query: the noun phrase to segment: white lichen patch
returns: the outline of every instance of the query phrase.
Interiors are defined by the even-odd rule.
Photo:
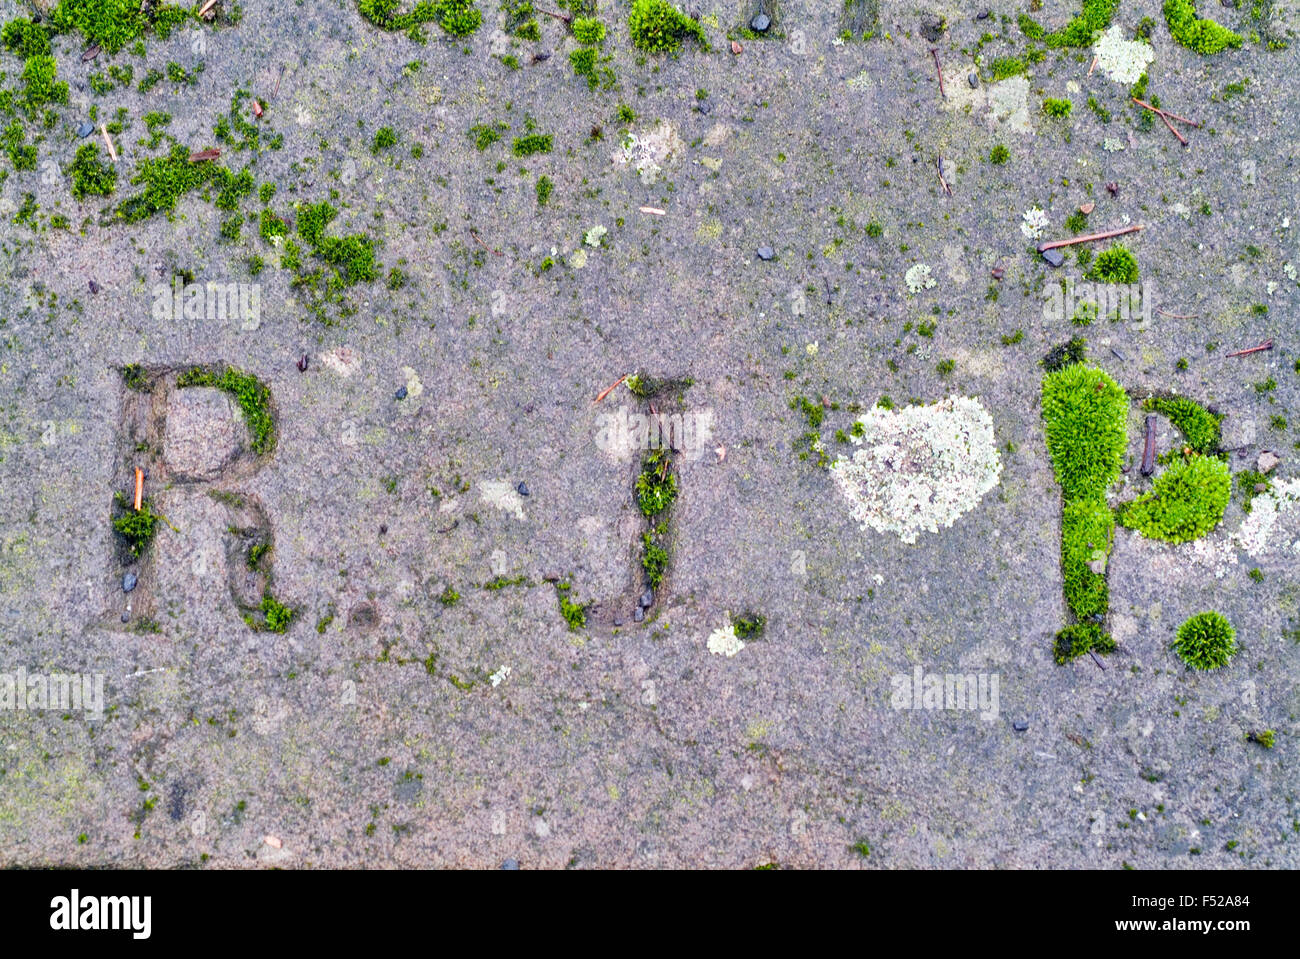
[[[1300,516],[1300,509],[1296,508],[1300,501],[1300,479],[1275,480],[1265,492],[1254,497],[1251,503],[1251,510],[1234,536],[1242,549],[1254,558],[1272,552],[1282,541],[1295,552],[1300,545],[1294,520]]]
[[[1040,237],[1049,222],[1048,216],[1041,208],[1033,207],[1023,213],[1020,228],[1023,234],[1030,239],[1036,239]]]
[[[597,248],[601,246],[604,237],[608,232],[607,228],[602,225],[596,225],[587,230],[584,236],[584,243],[590,247]]]
[[[656,182],[664,166],[684,153],[686,145],[673,126],[665,120],[661,120],[653,129],[639,133],[628,132],[611,158],[616,165],[634,167],[639,175],[644,185],[650,185]]]
[[[707,649],[711,654],[732,657],[744,649],[745,645],[736,634],[734,626],[729,624],[724,627],[714,630],[707,639]]]
[[[478,483],[479,491],[484,502],[502,511],[512,513],[520,520],[524,520],[523,499],[513,484],[508,481],[483,480]]]
[[[909,292],[916,293],[936,286],[936,282],[932,275],[931,267],[919,262],[907,271],[904,278]]]
[[[978,400],[964,397],[950,397],[928,406],[911,406],[895,412],[876,407],[860,418],[864,435],[853,440],[863,446],[851,458],[840,457],[831,467],[831,475],[841,494],[850,502],[850,516],[864,528],[895,534],[905,543],[915,543],[918,533],[950,527],[1000,481],[1001,467],[991,417]]]
[[[1030,86],[1029,79],[1024,76],[1014,76],[990,85],[988,89],[989,115],[991,127],[1001,122],[1010,132],[1029,134],[1034,132],[1028,105]]]
[[[1124,29],[1119,25],[1115,25],[1100,36],[1094,47],[1098,68],[1115,82],[1130,86],[1137,82],[1155,57],[1152,47],[1147,43],[1124,39]]]
[[[492,673],[489,677],[492,687],[497,687],[509,677],[512,671],[510,666],[503,664],[496,672]]]

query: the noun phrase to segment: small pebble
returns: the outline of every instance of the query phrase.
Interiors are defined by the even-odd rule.
[[[300,372],[306,372],[309,365],[309,354],[303,353],[297,363],[297,367]]]
[[[122,623],[128,623],[130,620],[130,612],[123,612],[120,618]]]
[[[644,621],[644,610],[639,606],[633,610],[633,620],[638,623]]]
[[[92,279],[88,281],[88,287],[91,294],[96,294],[99,292],[100,288],[99,284]]]
[[[530,490],[525,482],[522,481],[517,484],[516,489],[519,495],[523,497],[528,497],[530,494]]]
[[[764,245],[759,247],[757,250],[757,256],[762,260],[769,261],[775,258],[775,252],[772,247]]]
[[[513,871],[518,871],[520,868],[518,861],[513,858],[508,858],[502,863],[501,868],[502,870]]]
[[[1026,732],[1029,728],[1029,723],[1025,721],[1015,721],[1013,724],[1013,729],[1017,732]]]
[[[766,32],[769,28],[771,24],[771,19],[766,13],[758,13],[750,20],[750,28],[754,31],[760,33]]]
[[[968,73],[968,82],[971,88],[976,88],[978,85],[978,74],[974,72]]]
[[[407,396],[407,389],[404,385],[395,392],[394,397],[397,400],[404,400]]]
[[[122,590],[126,593],[133,591],[137,584],[138,580],[137,574],[133,571],[127,571],[123,577],[122,584]]]
[[[733,55],[738,55],[743,52],[743,46],[737,41],[733,40],[731,43],[731,51]]]
[[[94,125],[88,122],[83,122],[77,129],[77,136],[83,139],[91,134],[94,130]]]
[[[1054,267],[1058,267],[1062,266],[1065,260],[1065,255],[1061,252],[1059,248],[1052,248],[1042,252],[1043,259],[1050,265]]]
[[[711,113],[712,107],[711,103],[707,100],[696,102],[694,109],[705,116]]]
[[[985,9],[978,13],[976,20],[983,20],[988,19],[991,14],[991,10]]]
[[[639,603],[642,608],[647,609],[654,603],[654,593],[652,588],[647,588],[640,598]]]
[[[616,627],[620,627],[624,624],[624,620],[619,616],[615,616],[612,624]]]

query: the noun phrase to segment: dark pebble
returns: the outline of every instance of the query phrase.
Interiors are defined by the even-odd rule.
[[[527,497],[530,495],[530,490],[525,482],[521,481],[517,485],[516,489],[520,496]]]
[[[404,385],[395,392],[394,397],[397,400],[404,400],[407,396],[407,389]]]
[[[518,871],[520,868],[518,861],[513,858],[508,858],[502,863],[501,868],[502,870],[513,871]]]
[[[615,616],[612,624],[616,627],[620,627],[624,624],[624,620],[620,616]]]
[[[99,292],[100,288],[99,284],[93,280],[88,280],[88,287],[91,294],[96,294]]]
[[[762,260],[769,261],[775,258],[775,252],[773,248],[765,245],[766,246],[760,246],[757,250],[757,256]]]
[[[712,107],[711,103],[707,100],[697,102],[694,108],[695,110],[704,115],[711,113]]]
[[[641,596],[639,602],[640,606],[645,609],[650,608],[654,601],[654,593],[652,588],[647,588]]]
[[[122,584],[123,592],[128,593],[132,591],[136,587],[138,580],[137,574],[133,571],[127,571],[123,577]]]
[[[976,20],[984,20],[989,18],[991,14],[991,10],[985,9],[978,13]]]
[[[937,42],[944,32],[946,28],[945,22],[942,18],[935,16],[926,16],[922,21],[920,31],[924,39],[932,43]]]
[[[644,610],[639,606],[633,610],[633,620],[638,623],[644,621]]]
[[[1029,723],[1025,721],[1015,721],[1013,724],[1013,729],[1017,732],[1026,732],[1029,728]]]
[[[123,612],[120,618],[122,623],[128,623],[130,620],[130,612]]]
[[[1062,266],[1065,260],[1065,256],[1058,247],[1042,251],[1042,258],[1050,265],[1054,267],[1058,267]]]
[[[388,526],[385,524],[381,524],[378,531],[381,536],[387,534],[388,530]]]
[[[94,125],[88,122],[83,122],[77,129],[77,136],[80,138],[84,138],[90,135],[94,130]]]
[[[968,82],[971,88],[975,88],[978,87],[978,74],[974,72],[970,72],[968,76]]]
[[[771,19],[766,13],[758,13],[750,20],[750,28],[754,31],[760,33],[766,32],[769,28],[771,24]]]
[[[309,365],[309,354],[303,353],[297,363],[297,367],[300,372],[306,372]]]

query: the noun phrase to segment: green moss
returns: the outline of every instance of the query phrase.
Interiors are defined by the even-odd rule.
[[[536,185],[536,191],[537,203],[539,207],[547,205],[553,191],[554,184],[550,177],[543,175],[538,178]]]
[[[0,134],[0,144],[9,158],[15,170],[27,170],[36,168],[37,152],[35,144],[27,144],[25,128],[20,120],[14,119]]]
[[[1107,283],[1132,284],[1139,280],[1139,267],[1135,256],[1123,245],[1117,244],[1098,254],[1086,276],[1090,280]]]
[[[165,522],[162,516],[153,511],[151,499],[142,499],[140,511],[134,510],[124,494],[117,493],[114,500],[120,512],[112,520],[112,527],[124,542],[131,555],[137,558],[142,555],[154,538],[159,521]]]
[[[423,43],[425,39],[421,27],[425,24],[434,22],[452,36],[465,37],[476,31],[482,22],[482,15],[471,0],[421,0],[407,13],[399,12],[400,0],[358,0],[358,10],[367,20],[384,30],[405,32],[413,39]]]
[[[1003,144],[998,143],[991,149],[989,157],[990,162],[996,165],[1002,165],[1008,162],[1010,155],[1009,149]]]
[[[1224,666],[1237,651],[1234,629],[1225,617],[1214,611],[1206,611],[1192,616],[1179,627],[1173,649],[1188,667],[1199,670],[1215,669]]]
[[[245,622],[255,630],[282,633],[286,632],[298,612],[294,609],[283,604],[268,592],[264,594],[259,607],[263,619],[259,622],[252,616],[245,616]]]
[[[1129,400],[1126,393],[1102,370],[1074,362],[1045,377],[1042,386],[1042,412],[1045,423],[1047,444],[1056,477],[1065,500],[1104,501],[1106,489],[1118,479],[1127,440],[1126,420]]]
[[[1251,512],[1253,498],[1268,490],[1271,485],[1271,480],[1267,474],[1255,470],[1247,469],[1239,472],[1234,476],[1237,486],[1238,492],[1241,498],[1243,511],[1247,513]]]
[[[1194,0],[1165,0],[1163,7],[1164,15],[1176,42],[1202,55],[1214,55],[1226,49],[1240,47],[1242,43],[1241,36],[1208,19],[1197,19]]]
[[[452,585],[448,584],[439,596],[439,602],[445,607],[450,607],[456,605],[460,599],[460,594],[456,591]]]
[[[677,479],[671,468],[670,459],[664,450],[658,450],[649,454],[644,461],[642,470],[635,481],[635,490],[638,506],[645,516],[652,517],[667,510],[674,502],[678,492]]]
[[[1075,210],[1065,221],[1066,228],[1073,234],[1080,234],[1087,226],[1087,215],[1079,210]]]
[[[813,402],[802,396],[797,396],[792,398],[789,404],[791,409],[802,413],[810,429],[815,430],[819,429],[824,419],[825,411],[823,406],[819,403]]]
[[[1072,111],[1072,103],[1069,99],[1045,98],[1042,105],[1043,111],[1049,116],[1060,119],[1069,117]]]
[[[556,584],[559,607],[563,618],[571,631],[577,631],[586,627],[587,620],[587,608],[589,604],[580,604],[573,601],[570,597],[571,588],[569,583],[567,581]]]
[[[28,58],[21,75],[24,86],[21,102],[29,114],[35,113],[49,104],[66,104],[68,100],[68,85],[57,80],[57,65],[53,57],[39,55]]]
[[[371,146],[371,153],[378,154],[381,150],[393,147],[397,142],[397,136],[392,127],[386,126],[376,131],[373,138]]]
[[[599,85],[599,76],[597,70],[597,64],[600,52],[594,48],[588,47],[576,49],[570,52],[569,59],[575,75],[586,79],[589,88],[594,90]]]
[[[1018,24],[1023,34],[1030,39],[1041,42],[1050,48],[1090,46],[1097,33],[1108,27],[1118,5],[1118,0],[1083,0],[1081,13],[1075,17],[1061,30],[1048,33],[1035,19],[1023,14],[1018,18]]]
[[[642,537],[643,545],[642,567],[650,586],[657,589],[663,580],[669,561],[669,555],[666,549],[655,541],[653,532],[645,532]]]
[[[128,223],[139,222],[158,213],[172,213],[180,197],[210,182],[219,168],[211,163],[189,163],[190,152],[185,146],[177,144],[166,156],[142,159],[138,173],[129,181],[133,185],[143,185],[143,191],[122,201],[115,210],[116,217]]]
[[[512,151],[516,157],[525,157],[540,153],[551,153],[553,145],[553,137],[549,134],[530,134],[513,139]]]
[[[1181,433],[1194,452],[1206,455],[1214,455],[1218,450],[1222,416],[1210,412],[1194,401],[1183,397],[1152,397],[1143,402],[1143,409],[1166,416]]]
[[[37,56],[50,56],[52,52],[49,33],[45,27],[25,18],[17,18],[5,24],[0,34],[0,39],[5,49],[19,58],[25,60]]]
[[[751,612],[731,616],[731,623],[737,636],[742,639],[750,640],[759,638],[765,630],[767,622],[763,615]]]
[[[577,42],[585,46],[595,46],[603,42],[606,34],[605,24],[595,18],[583,17],[576,17],[570,26]]]
[[[1111,549],[1114,526],[1114,516],[1104,500],[1070,500],[1064,504],[1062,516],[1062,558],[1063,590],[1067,605],[1079,620],[1105,614],[1108,607],[1108,588],[1104,567]],[[1089,564],[1100,561],[1103,571],[1097,574]]]
[[[1059,665],[1063,665],[1082,655],[1092,652],[1105,654],[1115,651],[1114,639],[1095,623],[1077,623],[1063,629],[1056,635],[1053,648],[1055,662]]]
[[[195,366],[181,373],[177,379],[177,387],[210,387],[219,389],[231,395],[239,405],[250,434],[252,450],[260,456],[273,451],[276,437],[274,419],[271,408],[271,396],[269,388],[253,375],[225,366]]]
[[[1230,496],[1231,482],[1227,464],[1214,457],[1194,455],[1184,460],[1177,460],[1155,480],[1152,492],[1120,508],[1118,518],[1122,525],[1137,530],[1147,537],[1177,543],[1193,540],[1211,531],[1221,520]]]
[[[635,0],[629,15],[629,31],[633,45],[638,49],[652,53],[677,52],[685,38],[693,38],[707,50],[709,46],[706,35],[698,22],[664,0]]]
[[[250,546],[246,558],[247,569],[254,570],[258,569],[261,562],[271,550],[271,544],[268,542],[256,542]]]
[[[1246,740],[1257,744],[1266,749],[1274,749],[1276,733],[1271,729],[1266,729],[1259,732],[1252,731],[1246,734]]]
[[[1025,72],[1027,66],[1023,59],[1013,57],[995,58],[990,65],[990,71],[994,81],[1000,81]]]
[[[1068,341],[1053,348],[1042,359],[1041,364],[1048,373],[1058,371],[1071,364],[1083,363],[1086,359],[1086,341],[1081,337],[1075,336]]]
[[[141,364],[127,364],[121,368],[120,372],[125,388],[138,392],[151,392],[151,386],[148,375]]]

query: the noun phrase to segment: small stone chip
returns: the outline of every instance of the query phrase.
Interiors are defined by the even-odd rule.
[[[1058,248],[1052,248],[1041,252],[1043,258],[1050,266],[1058,268],[1064,264],[1065,256]]]
[[[269,835],[264,837],[264,843],[269,846],[277,850],[282,848],[282,840],[274,836]]]
[[[758,257],[762,260],[767,261],[774,259],[775,255],[774,249],[770,246],[765,245],[759,247],[756,252]]]
[[[771,24],[771,18],[766,14],[760,12],[753,17],[750,22],[750,28],[757,33],[762,33],[767,31]]]

